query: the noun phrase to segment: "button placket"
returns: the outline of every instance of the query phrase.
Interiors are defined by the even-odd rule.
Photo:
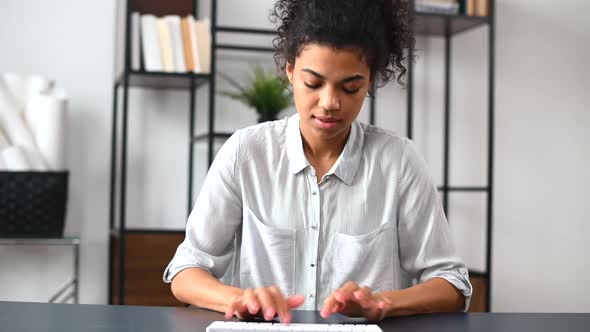
[[[312,232],[309,233],[310,242],[308,254],[307,258],[311,261],[308,262],[308,278],[309,282],[308,289],[308,299],[315,301],[317,289],[317,257],[319,242],[319,227],[321,211],[320,206],[320,192],[315,173],[312,168],[310,169],[308,178],[310,191],[311,213],[309,217]]]

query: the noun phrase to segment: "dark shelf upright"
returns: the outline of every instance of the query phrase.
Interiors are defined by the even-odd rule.
[[[487,224],[486,243],[487,247],[486,264],[486,272],[488,275],[486,287],[487,291],[486,305],[487,311],[491,311],[491,294],[492,286],[491,277],[493,269],[492,267],[493,229],[493,210],[494,176],[494,143],[495,137],[494,133],[495,127],[495,34],[496,12],[496,0],[490,0],[489,17],[488,60],[488,75],[489,79],[488,94],[488,169],[487,180],[488,184],[487,207]]]

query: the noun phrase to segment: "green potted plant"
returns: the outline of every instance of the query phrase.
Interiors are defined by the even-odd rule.
[[[227,75],[220,73],[221,76],[232,86],[239,91],[235,92],[223,92],[222,94],[236,100],[240,101],[250,107],[254,108],[258,115],[258,123],[276,120],[279,113],[293,104],[292,94],[287,88],[286,82],[271,71],[265,71],[260,65],[253,68],[253,76],[247,84],[242,85]]]

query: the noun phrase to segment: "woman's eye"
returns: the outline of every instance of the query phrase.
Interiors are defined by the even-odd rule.
[[[311,89],[316,89],[320,87],[320,84],[312,84],[305,82],[304,81],[305,86]]]
[[[345,93],[350,94],[354,94],[356,93],[361,89],[359,88],[352,89],[344,87],[343,90]]]

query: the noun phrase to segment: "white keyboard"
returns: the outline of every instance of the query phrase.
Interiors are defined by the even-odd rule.
[[[247,322],[225,321],[215,321],[207,327],[206,332],[235,332],[239,331],[250,332],[306,332],[383,332],[381,328],[374,324],[297,324],[295,323],[287,325],[278,323],[266,322]]]

